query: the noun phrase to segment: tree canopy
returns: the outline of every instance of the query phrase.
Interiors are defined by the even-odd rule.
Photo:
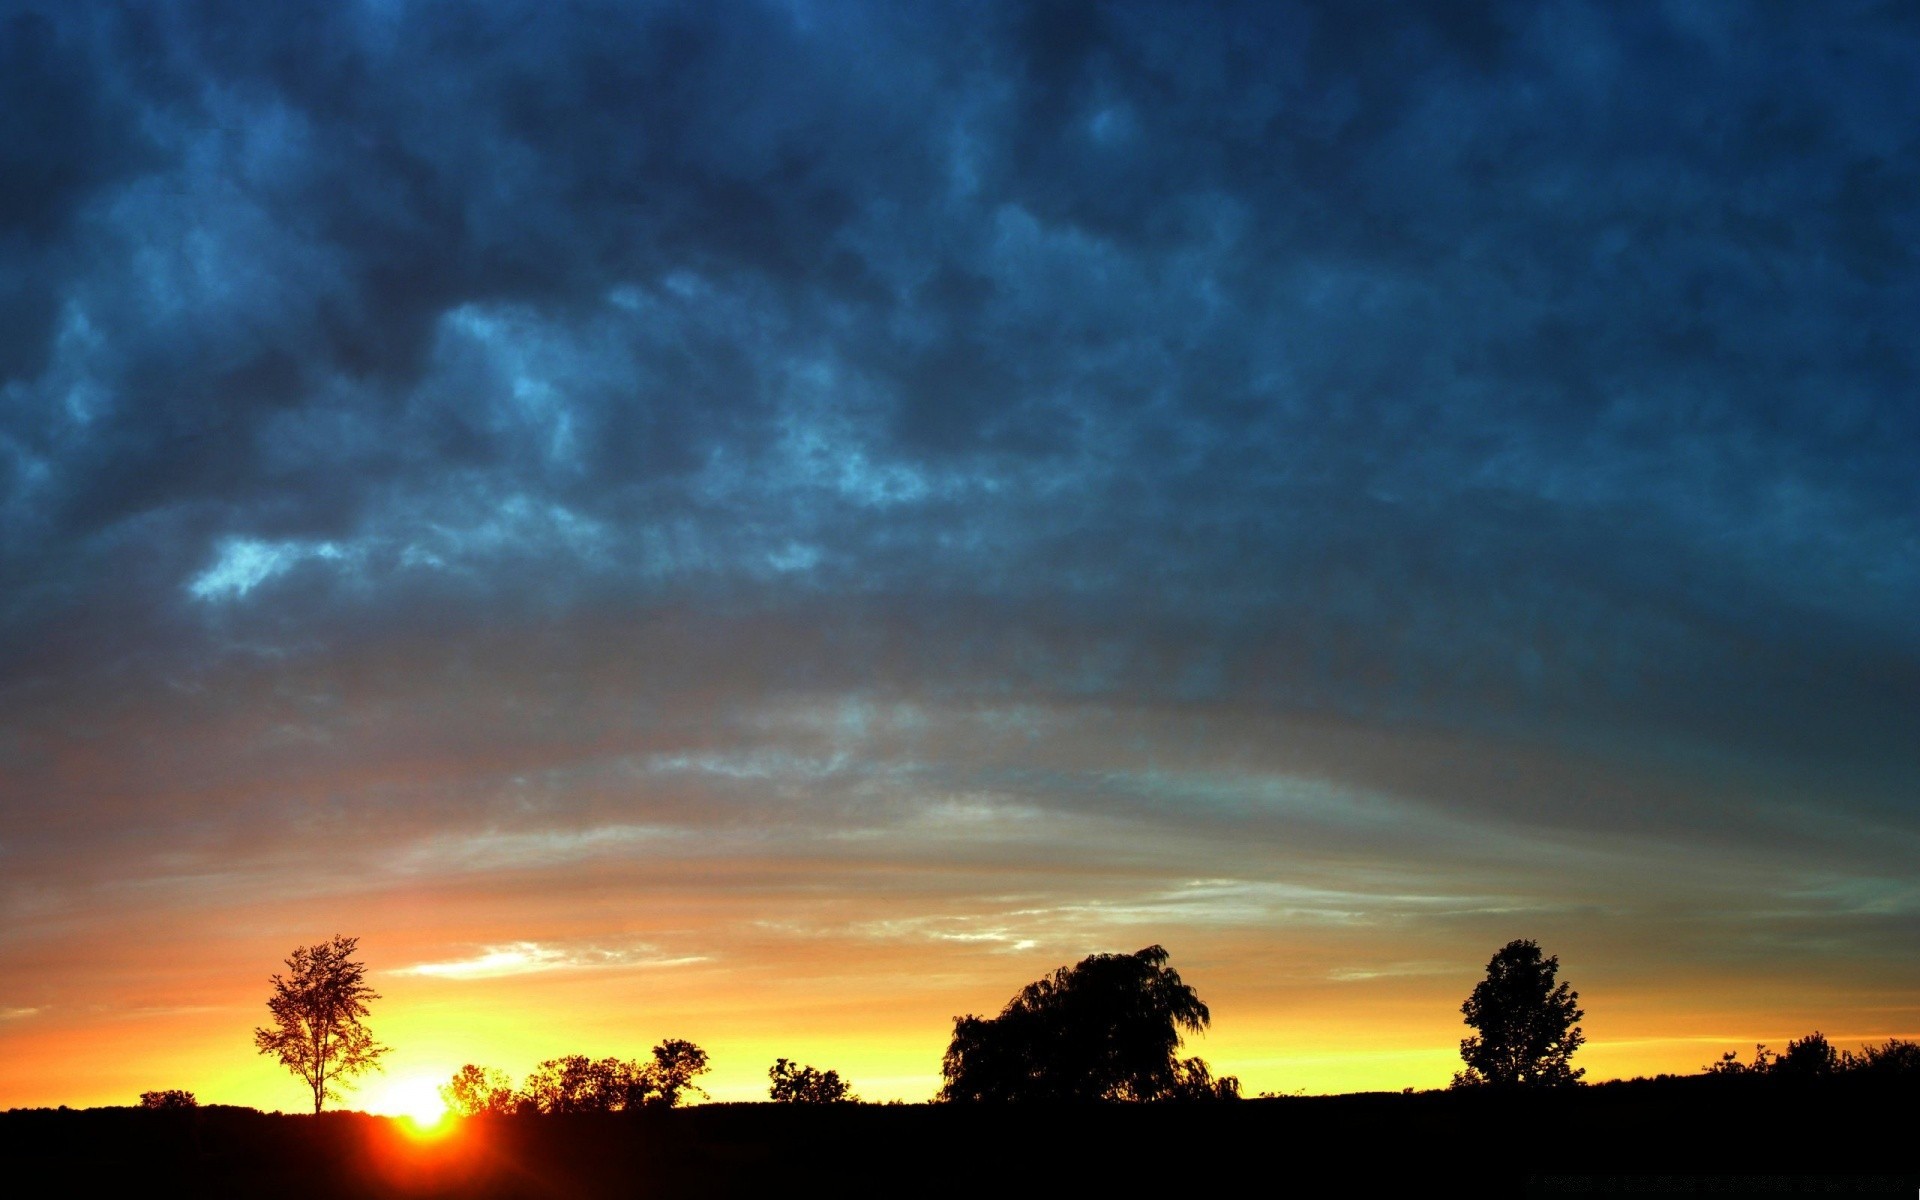
[[[709,1070],[707,1052],[692,1042],[682,1039],[666,1039],[652,1049],[653,1062],[647,1068],[647,1081],[655,1098],[649,1101],[671,1107],[677,1105],[685,1093],[691,1091],[706,1097],[706,1092],[692,1081]]]
[[[597,1060],[578,1054],[544,1060],[527,1075],[521,1094],[526,1107],[541,1113],[554,1114],[619,1111],[631,1106],[629,1102],[643,1086],[643,1069],[639,1064],[610,1057]]]
[[[810,1066],[799,1065],[783,1057],[776,1060],[768,1072],[770,1083],[769,1095],[773,1101],[785,1103],[822,1104],[850,1102],[855,1099],[848,1084],[833,1070],[820,1071]]]
[[[473,1065],[464,1066],[441,1091],[450,1103],[486,1103],[482,1111],[527,1111],[545,1113],[615,1112],[678,1105],[688,1092],[707,1093],[692,1081],[708,1070],[708,1053],[690,1041],[669,1038],[653,1048],[650,1062],[570,1055],[541,1062],[527,1077],[519,1094],[504,1091],[505,1077]]]
[[[440,1086],[439,1095],[449,1111],[459,1116],[505,1115],[516,1110],[517,1098],[509,1078],[503,1071],[470,1063],[462,1066],[446,1084]]]
[[[1238,1083],[1230,1077],[1214,1080],[1199,1059],[1177,1060],[1183,1034],[1203,1031],[1211,1020],[1207,1007],[1167,964],[1168,952],[1157,944],[1131,954],[1096,954],[1026,986],[993,1018],[959,1016],[943,1064],[944,1086],[940,1098],[949,1101],[1147,1101],[1238,1094]]]
[[[1556,983],[1558,956],[1544,956],[1533,940],[1514,940],[1493,954],[1484,977],[1461,1007],[1465,1023],[1479,1031],[1460,1042],[1460,1052],[1467,1068],[1454,1076],[1454,1086],[1555,1086],[1577,1083],[1585,1070],[1571,1068],[1568,1059],[1586,1039],[1577,1023],[1586,1015],[1577,1005],[1578,995],[1566,982]]]
[[[379,1067],[378,1061],[389,1049],[376,1043],[363,1021],[378,993],[365,983],[365,965],[353,959],[359,939],[337,935],[327,941],[295,950],[285,961],[289,973],[270,976],[273,993],[267,1002],[274,1024],[254,1030],[258,1053],[272,1055],[310,1088],[316,1114],[321,1111],[325,1100],[338,1098],[337,1088],[353,1076]]]

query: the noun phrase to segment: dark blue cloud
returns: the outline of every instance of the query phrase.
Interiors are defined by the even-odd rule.
[[[941,612],[979,653],[955,657],[934,627],[891,663],[918,687],[1232,704],[1691,754],[1707,748],[1863,775],[1859,804],[1908,801],[1920,680],[1919,408],[1915,407],[1916,29],[1882,8],[1664,10],[1581,5],[923,6],[436,5],[10,5],[5,36],[0,368],[0,670],[19,683],[110,669],[163,674],[263,645],[289,655],[416,632],[555,623],[685,603],[805,613],[823,632],[770,674],[834,679],[866,622]]]

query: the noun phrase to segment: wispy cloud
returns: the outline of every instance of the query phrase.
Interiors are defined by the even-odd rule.
[[[545,868],[606,856],[669,851],[693,835],[693,831],[660,825],[615,824],[585,828],[436,834],[394,853],[390,860],[393,870],[403,873],[430,873]]]
[[[551,971],[609,969],[652,969],[691,965],[711,961],[711,955],[663,955],[656,947],[644,944],[621,947],[585,945],[552,945],[533,942],[517,942],[485,947],[469,958],[419,964],[394,970],[394,974],[428,976],[460,980],[477,979]]]

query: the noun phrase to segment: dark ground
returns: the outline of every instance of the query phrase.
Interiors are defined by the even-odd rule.
[[[1289,1098],[1195,1105],[1036,1107],[714,1105],[627,1115],[495,1118],[465,1122],[439,1140],[415,1141],[398,1122],[352,1113],[288,1117],[218,1106],[183,1112],[17,1110],[0,1115],[0,1150],[15,1181],[45,1178],[51,1187],[0,1187],[13,1195],[380,1196],[566,1196],[1059,1195],[1183,1195],[1220,1191],[1313,1195],[1418,1195],[1438,1189],[1478,1194],[1920,1195],[1920,1091],[1845,1085],[1757,1087],[1707,1077],[1604,1085],[1533,1097],[1440,1092]]]

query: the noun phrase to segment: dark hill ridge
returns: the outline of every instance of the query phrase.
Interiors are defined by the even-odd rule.
[[[1531,1095],[1447,1092],[1273,1098],[1232,1103],[1043,1107],[720,1104],[632,1114],[477,1119],[440,1140],[416,1141],[395,1121],[353,1113],[291,1116],[217,1106],[184,1112],[17,1110],[0,1115],[0,1152],[19,1175],[63,1181],[56,1193],[318,1196],[764,1196],[791,1188],[854,1195],[1139,1195],[1142,1187],[1202,1187],[1245,1178],[1268,1190],[1340,1195],[1456,1184],[1481,1194],[1833,1194],[1913,1197],[1920,1188],[1920,1152],[1915,1149],[1916,1092],[1844,1081],[1787,1087],[1696,1077],[1617,1083]]]

